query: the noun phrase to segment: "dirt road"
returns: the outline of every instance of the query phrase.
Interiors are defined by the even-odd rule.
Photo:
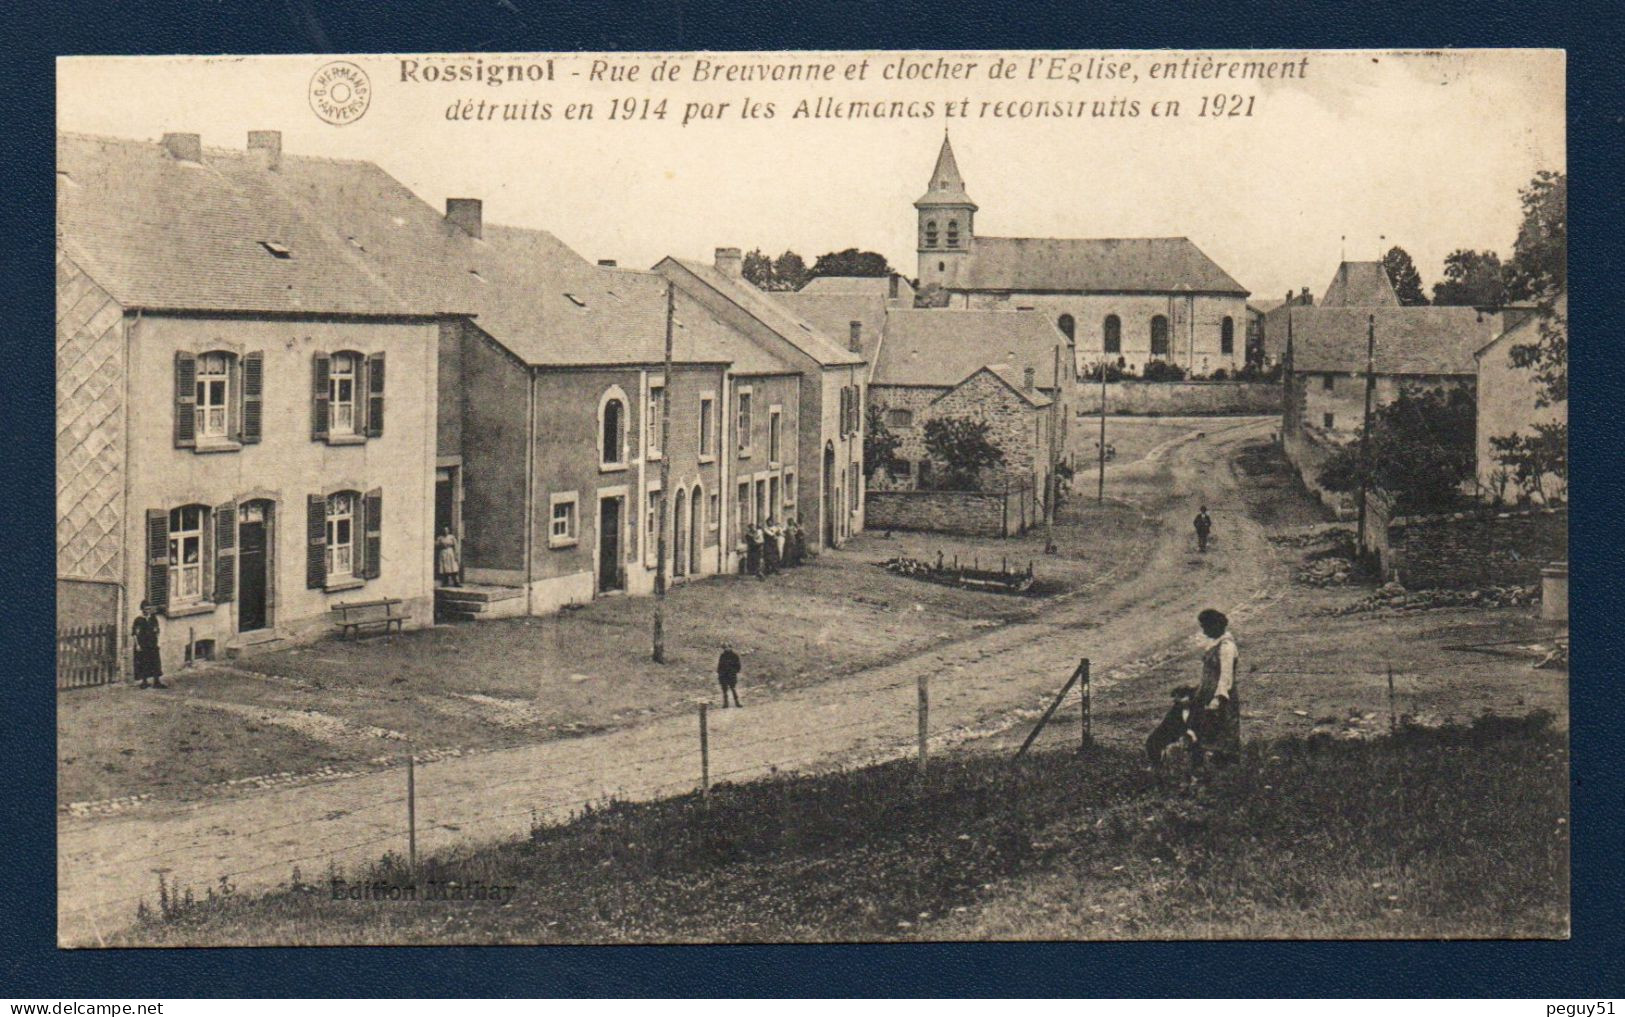
[[[1083,657],[1092,658],[1096,698],[1158,658],[1196,648],[1195,611],[1213,605],[1242,620],[1269,605],[1283,582],[1261,528],[1249,521],[1231,458],[1239,445],[1268,435],[1274,418],[1220,419],[1203,435],[1168,443],[1143,460],[1112,467],[1108,493],[1155,505],[1163,523],[1152,559],[1134,578],[1073,595],[1032,621],[1005,626],[906,660],[737,710],[710,710],[710,776],[715,782],[912,752],[918,676],[929,676],[932,745],[943,745],[998,731],[1036,712]],[[243,893],[274,887],[299,866],[306,881],[320,881],[330,865],[352,866],[407,846],[404,767],[328,783],[203,803],[169,813],[58,821],[59,943],[94,946],[102,935],[131,921],[138,898],[154,903],[159,876],[202,893],[225,876]],[[695,788],[701,775],[697,718],[687,715],[605,734],[436,761],[417,766],[417,849],[421,853],[520,833],[535,819],[562,820],[584,803],[612,796],[641,800]],[[1214,514],[1218,541],[1211,554],[1196,555],[1189,522],[1200,501]],[[1096,729],[1104,740],[1137,734]]]

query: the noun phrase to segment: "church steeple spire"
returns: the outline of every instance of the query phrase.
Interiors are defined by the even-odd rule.
[[[946,131],[926,193],[914,203],[917,208],[932,206],[962,206],[974,212],[978,208],[968,195],[956,162],[949,138]]]

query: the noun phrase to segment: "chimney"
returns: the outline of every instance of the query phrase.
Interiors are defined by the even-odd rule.
[[[1028,392],[1032,392],[1035,388],[1035,368],[1029,366],[1024,369],[1023,378],[1024,389]]]
[[[849,351],[856,353],[862,353],[862,322],[857,320],[849,321]]]
[[[597,264],[599,267],[610,268],[617,268],[617,261],[614,259],[598,259]]]
[[[161,143],[171,157],[177,160],[202,163],[201,136],[195,133],[164,133]]]
[[[1309,291],[1309,287],[1302,287],[1301,292],[1301,303],[1305,306],[1313,306],[1313,298]]]
[[[247,148],[251,157],[257,159],[262,168],[273,171],[279,170],[280,164],[282,140],[280,131],[268,130],[251,130],[247,136]]]
[[[446,198],[446,219],[451,223],[475,239],[482,238],[482,200],[474,198]]]
[[[717,271],[728,278],[737,280],[742,278],[742,253],[740,248],[734,247],[717,247],[714,253],[714,266]]]

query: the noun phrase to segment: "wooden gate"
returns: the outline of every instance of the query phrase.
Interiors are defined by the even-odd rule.
[[[117,627],[112,624],[59,628],[56,639],[56,686],[58,690],[94,686],[112,683],[119,680]]]

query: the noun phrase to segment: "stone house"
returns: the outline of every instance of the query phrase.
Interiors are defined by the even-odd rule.
[[[143,598],[159,607],[166,664],[331,632],[330,608],[340,602],[399,600],[412,628],[432,620],[437,351],[441,333],[459,320],[443,294],[400,289],[364,271],[355,250],[285,194],[276,177],[285,160],[274,132],[251,132],[247,151],[204,148],[196,134],[170,134],[155,143],[64,134],[57,145],[57,559],[62,623],[115,622],[123,634]]]
[[[808,549],[815,554],[820,547],[834,547],[863,528],[863,403],[867,369],[862,353],[796,315],[773,294],[764,293],[742,278],[742,256],[738,248],[718,248],[713,265],[672,258],[663,259],[654,269],[726,325],[799,375],[797,430],[797,513],[809,536]],[[731,408],[737,414],[740,409],[736,392]]]
[[[926,193],[916,201],[918,284],[922,291],[941,288],[952,308],[1036,310],[1046,314],[1076,348],[1079,369],[1106,361],[1139,373],[1153,360],[1176,364],[1201,377],[1222,369],[1232,373],[1245,365],[1246,290],[1186,237],[1103,239],[1010,238],[980,235],[975,226],[978,207],[968,195],[949,141],[944,138]]]
[[[1567,401],[1544,407],[1535,405],[1542,388],[1532,368],[1513,366],[1508,350],[1515,345],[1531,345],[1539,342],[1543,317],[1539,311],[1532,313],[1508,314],[1513,324],[1475,352],[1476,376],[1476,477],[1481,490],[1491,498],[1497,493],[1500,465],[1490,439],[1515,434],[1533,435],[1539,424],[1567,423]],[[1566,291],[1553,300],[1552,312],[1566,323],[1568,317]],[[1566,487],[1559,476],[1549,474],[1542,482],[1542,490],[1550,494]]]

